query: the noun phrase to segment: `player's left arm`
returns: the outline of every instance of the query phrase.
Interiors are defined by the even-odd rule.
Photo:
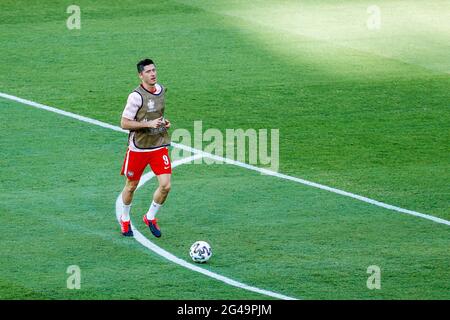
[[[165,128],[169,129],[171,125],[171,122],[167,119],[165,117]]]

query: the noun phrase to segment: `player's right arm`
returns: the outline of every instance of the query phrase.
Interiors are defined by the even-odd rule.
[[[138,111],[142,104],[142,98],[139,93],[133,92],[128,96],[127,103],[122,114],[121,122],[120,124],[122,129],[129,130],[136,130],[146,128],[156,128],[162,125],[163,123],[162,117],[154,120],[148,121],[138,121],[134,120]]]

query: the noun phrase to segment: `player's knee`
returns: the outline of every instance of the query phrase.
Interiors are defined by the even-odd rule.
[[[169,193],[171,188],[171,186],[170,182],[166,183],[165,183],[160,186],[161,187],[161,191],[164,193]]]
[[[134,193],[135,189],[136,191],[136,186],[130,185],[132,186],[128,186],[127,189],[127,191],[130,193]]]
[[[135,193],[133,192],[137,189],[138,183],[139,182],[134,182],[135,181],[131,182],[127,182],[126,187],[125,185],[126,190],[130,193]]]

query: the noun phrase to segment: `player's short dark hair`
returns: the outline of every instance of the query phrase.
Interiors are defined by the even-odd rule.
[[[142,60],[137,63],[137,69],[138,73],[141,73],[143,71],[145,66],[152,64],[154,64],[153,60],[147,58]]]

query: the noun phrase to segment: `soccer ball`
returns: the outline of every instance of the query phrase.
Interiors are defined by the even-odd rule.
[[[200,263],[204,263],[208,261],[211,257],[212,255],[212,251],[211,247],[207,242],[203,241],[196,241],[191,247],[189,252],[191,257],[194,262]]]

